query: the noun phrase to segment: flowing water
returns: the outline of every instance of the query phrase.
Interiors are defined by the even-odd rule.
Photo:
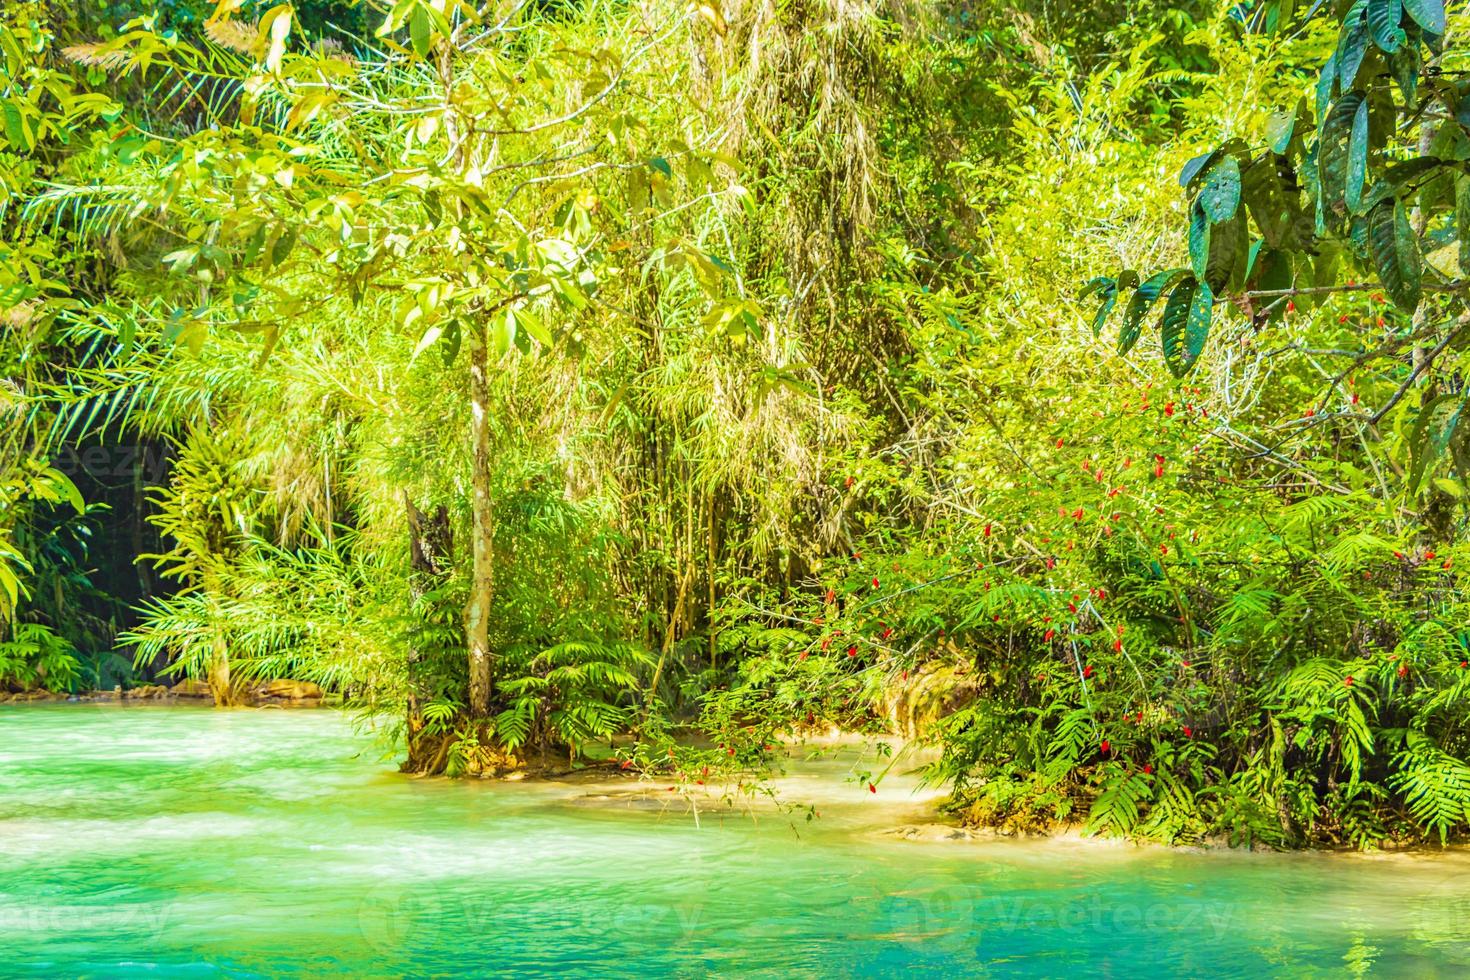
[[[1193,853],[1084,842],[914,842],[879,835],[922,810],[901,780],[885,780],[876,796],[842,780],[842,764],[801,765],[786,791],[822,801],[815,821],[766,810],[755,820],[702,806],[698,827],[682,804],[659,809],[587,803],[587,785],[418,781],[397,776],[376,745],[339,713],[63,705],[0,707],[0,976],[198,977],[307,975],[428,976],[555,972],[585,975],[944,976],[1470,976],[1470,854],[1377,857]]]

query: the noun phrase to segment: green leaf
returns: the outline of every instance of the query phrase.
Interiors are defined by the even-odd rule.
[[[1206,273],[1210,248],[1211,228],[1206,215],[1200,202],[1197,199],[1191,210],[1191,221],[1188,234],[1188,244],[1192,267],[1196,278],[1203,278]]]
[[[1103,299],[1093,319],[1092,325],[1094,337],[1100,336],[1102,329],[1115,305],[1118,297],[1118,289],[1110,288],[1105,291]]]
[[[426,350],[440,339],[444,331],[442,326],[435,325],[428,328],[420,338],[410,358],[410,365]]]
[[[1171,292],[1160,321],[1161,339],[1166,363],[1175,377],[1182,377],[1190,371],[1200,356],[1209,333],[1213,295],[1208,285],[1186,276]]]
[[[1399,25],[1403,11],[1403,0],[1369,0],[1367,12],[1368,23],[1375,44],[1388,55],[1394,53],[1406,41],[1406,34]]]
[[[409,20],[410,38],[413,49],[420,58],[426,58],[430,52],[432,45],[431,23],[428,12],[422,4],[418,4],[414,8]]]
[[[1355,214],[1360,212],[1362,205],[1363,191],[1367,173],[1368,153],[1369,106],[1367,100],[1361,100],[1356,110],[1348,146],[1344,199],[1349,211]]]
[[[463,337],[463,330],[459,317],[453,317],[447,324],[444,335],[445,343],[441,350],[441,355],[444,366],[449,367],[453,365],[461,345]]]
[[[1335,51],[1324,64],[1315,87],[1316,113],[1317,117],[1323,117],[1330,103],[1335,90],[1338,68],[1338,59]]]
[[[1237,272],[1244,272],[1248,254],[1248,235],[1244,215],[1239,214],[1232,219],[1211,226],[1207,258],[1203,276],[1195,275],[1208,285],[1213,292],[1224,293],[1237,276]]]
[[[1140,284],[1127,304],[1118,344],[1118,355],[1125,355],[1135,346],[1141,333],[1143,320],[1158,297],[1175,282],[1189,273],[1184,269],[1173,269],[1154,274]]]
[[[1403,203],[1396,199],[1378,204],[1369,215],[1368,235],[1372,257],[1386,293],[1401,310],[1411,313],[1417,308],[1421,297],[1422,258]]]
[[[1284,155],[1287,151],[1294,131],[1297,114],[1295,110],[1276,112],[1269,119],[1266,128],[1266,135],[1269,147],[1277,154]]]
[[[1252,268],[1252,288],[1264,291],[1273,291],[1287,289],[1293,285],[1293,272],[1290,252],[1271,248],[1262,248]],[[1274,320],[1283,316],[1285,304],[1280,302],[1272,311],[1270,318]]]
[[[1444,35],[1446,27],[1446,14],[1443,0],[1403,0],[1403,5],[1412,19],[1430,34]]]
[[[517,319],[521,327],[534,339],[543,346],[549,348],[554,345],[554,339],[550,331],[538,317],[525,307],[521,307],[517,312]]]
[[[1334,226],[1340,225],[1346,209],[1342,196],[1347,182],[1348,147],[1358,110],[1363,101],[1362,92],[1353,91],[1345,94],[1331,107],[1323,124],[1319,148],[1319,173],[1320,193],[1324,211],[1332,217]]]
[[[1461,276],[1470,275],[1470,176],[1460,175],[1455,181],[1455,202],[1456,226],[1459,246],[1458,255]]]
[[[1241,191],[1241,173],[1238,163],[1233,155],[1227,155],[1212,169],[1200,194],[1200,199],[1204,212],[1213,224],[1233,218],[1238,208]]]
[[[1368,50],[1370,39],[1370,34],[1366,19],[1367,0],[1356,0],[1344,19],[1341,35],[1337,51],[1339,89],[1345,91],[1353,87],[1359,70]]]
[[[271,266],[277,266],[284,262],[289,255],[296,241],[296,232],[288,228],[276,238],[271,247],[270,254]]]

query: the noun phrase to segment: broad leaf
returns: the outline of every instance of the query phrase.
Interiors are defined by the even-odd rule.
[[[1233,155],[1227,155],[1213,167],[1200,194],[1200,199],[1204,212],[1213,224],[1232,218],[1237,211],[1241,193],[1241,172],[1238,163]]]
[[[1344,198],[1349,211],[1355,214],[1361,211],[1364,185],[1367,173],[1369,145],[1369,107],[1366,99],[1358,103],[1348,145]]]
[[[1386,53],[1393,54],[1406,40],[1406,34],[1399,25],[1403,15],[1403,0],[1369,0],[1367,16],[1369,26],[1375,44]]]
[[[1171,292],[1160,322],[1161,340],[1166,363],[1175,377],[1181,377],[1188,373],[1197,361],[1206,341],[1210,325],[1213,295],[1208,285],[1186,276]]]
[[[1403,5],[1413,20],[1428,33],[1436,35],[1444,35],[1446,27],[1446,14],[1443,0],[1403,0]]]
[[[1142,282],[1130,298],[1126,307],[1118,344],[1118,355],[1126,355],[1136,344],[1140,336],[1143,322],[1153,304],[1168,287],[1188,273],[1186,269],[1175,269],[1157,273]]]
[[[1412,313],[1417,307],[1421,296],[1422,258],[1405,209],[1401,201],[1396,199],[1378,204],[1369,215],[1368,224],[1369,245],[1374,263],[1387,295],[1402,310]]]

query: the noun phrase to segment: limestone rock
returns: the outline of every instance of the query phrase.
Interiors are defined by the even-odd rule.
[[[254,693],[256,697],[292,700],[301,700],[320,699],[323,695],[322,689],[313,682],[288,679],[268,680],[255,689]]]

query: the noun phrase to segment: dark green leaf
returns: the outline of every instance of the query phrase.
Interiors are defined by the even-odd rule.
[[[1455,202],[1456,228],[1459,242],[1458,257],[1462,277],[1470,274],[1470,176],[1461,175],[1455,181]]]
[[[1375,44],[1386,53],[1392,54],[1403,44],[1406,38],[1405,33],[1399,25],[1402,18],[1403,8],[1403,0],[1369,0],[1367,14],[1368,23]]]
[[[1118,291],[1112,288],[1105,290],[1102,302],[1095,314],[1092,324],[1093,332],[1095,337],[1100,336],[1102,329],[1115,305],[1118,297]]]
[[[1337,74],[1337,56],[1335,51],[1324,64],[1315,87],[1316,115],[1320,117],[1324,116],[1331,101],[1336,86]]]
[[[1368,102],[1364,100],[1359,102],[1354,118],[1348,146],[1344,196],[1344,200],[1350,212],[1358,214],[1361,210],[1363,191],[1367,173],[1368,159],[1368,139],[1369,119]]]
[[[1443,0],[1403,0],[1403,5],[1412,19],[1430,34],[1444,35],[1446,26],[1446,15]]]
[[[1241,171],[1234,156],[1227,155],[1212,168],[1200,193],[1200,200],[1206,215],[1213,224],[1233,218],[1238,208],[1241,191]]]
[[[1365,15],[1367,0],[1356,0],[1344,20],[1337,52],[1339,90],[1345,91],[1353,87],[1359,70],[1368,50],[1370,35]]]
[[[1197,156],[1188,161],[1181,170],[1178,180],[1180,187],[1188,187],[1197,175],[1220,154],[1221,150],[1217,149],[1208,153]]]
[[[1369,215],[1368,234],[1373,261],[1387,294],[1400,309],[1412,313],[1417,307],[1421,296],[1422,258],[1402,201],[1396,199],[1378,204]]]
[[[441,347],[441,353],[443,364],[448,367],[453,365],[462,342],[462,327],[458,316],[450,319],[444,331],[444,343]]]
[[[1211,227],[1201,203],[1197,199],[1191,209],[1191,220],[1188,236],[1188,244],[1192,267],[1196,278],[1203,278],[1208,264],[1210,248]]]
[[[1154,274],[1142,282],[1130,298],[1125,310],[1123,324],[1119,335],[1118,354],[1125,355],[1135,346],[1141,333],[1142,323],[1152,305],[1166,289],[1188,273],[1185,269],[1174,269]]]
[[[1290,143],[1294,130],[1297,114],[1295,110],[1274,113],[1267,122],[1266,133],[1268,144],[1273,151],[1278,154],[1285,154]]]
[[[1325,217],[1333,227],[1340,226],[1347,209],[1342,197],[1347,181],[1348,147],[1358,110],[1364,100],[1361,92],[1353,91],[1345,94],[1331,107],[1323,126],[1319,149],[1319,170],[1320,192]]]
[[[292,229],[286,228],[274,242],[271,249],[271,264],[278,267],[289,255],[296,240],[296,232]]]
[[[1223,293],[1245,268],[1248,255],[1248,237],[1244,215],[1238,215],[1227,221],[1211,225],[1208,246],[1208,253],[1203,276],[1196,276],[1209,286],[1212,292]]]
[[[1171,292],[1160,322],[1161,338],[1166,363],[1175,377],[1183,377],[1193,367],[1202,351],[1209,332],[1213,296],[1207,284],[1201,283],[1191,277],[1186,277]]]

